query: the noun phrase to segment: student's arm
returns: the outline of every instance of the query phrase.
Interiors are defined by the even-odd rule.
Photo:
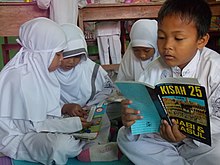
[[[37,4],[40,9],[45,9],[45,10],[49,8],[51,0],[37,0]]]

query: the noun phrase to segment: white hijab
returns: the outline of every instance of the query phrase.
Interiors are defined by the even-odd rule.
[[[21,119],[35,121],[42,121],[46,119],[47,115],[56,116],[61,116],[61,112],[59,104],[60,94],[60,86],[54,73],[47,71],[56,53],[66,48],[66,38],[64,33],[58,24],[46,18],[39,17],[25,23],[20,26],[18,43],[22,46],[18,53],[7,64],[0,73],[0,89],[1,93],[0,100],[0,117],[4,117],[14,119]]]
[[[127,49],[124,55],[121,63],[119,69],[117,80],[123,81],[137,81],[139,77],[141,72],[145,69],[148,64],[158,56],[157,41],[157,28],[158,30],[157,22],[156,20],[144,19],[140,19],[134,23],[131,29],[130,36],[130,40],[131,40]],[[134,46],[139,47],[137,46],[144,47],[150,47],[155,49],[155,53],[154,53],[153,57],[148,60],[144,61],[142,61],[135,56],[132,47],[136,47]]]
[[[71,24],[63,24],[62,27],[67,36],[67,40],[68,44],[67,48],[64,51],[64,53],[69,52],[74,52],[74,50],[77,50],[82,49],[86,50],[85,54],[81,58],[81,60],[79,64],[72,69],[67,71],[65,71],[60,68],[56,71],[56,74],[61,86],[61,105],[65,104],[66,103],[76,103],[82,106],[82,107],[86,105],[87,102],[90,98],[92,90],[91,84],[92,74],[94,67],[96,63],[87,58],[87,46],[83,33],[80,28],[75,25]],[[96,79],[96,90],[102,90],[103,86],[103,82],[101,80],[97,81]],[[104,78],[104,76],[107,76],[107,72],[103,69],[99,67],[99,73],[98,71],[99,76]],[[68,57],[79,55],[77,54],[69,54]]]

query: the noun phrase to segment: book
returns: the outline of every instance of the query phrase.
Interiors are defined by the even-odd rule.
[[[147,133],[159,132],[160,122],[161,124],[161,119],[166,119],[171,126],[172,124],[171,120],[174,119],[176,120],[180,131],[184,134],[193,139],[206,144],[211,145],[210,121],[209,116],[209,112],[206,94],[205,87],[201,86],[196,79],[192,78],[166,78],[161,80],[154,86],[144,83],[140,82],[128,81],[116,81],[115,83],[122,95],[133,102],[128,106],[140,111],[140,115],[144,118],[136,121],[131,127],[131,131],[133,135]]]
[[[82,139],[86,139],[91,140],[95,139],[98,135],[102,124],[102,118],[105,113],[106,115],[106,110],[108,103],[104,101],[102,102],[98,103],[100,104],[93,105],[89,108],[88,113],[87,122],[91,122],[91,126],[87,128],[85,128],[80,131],[71,134],[75,137]]]

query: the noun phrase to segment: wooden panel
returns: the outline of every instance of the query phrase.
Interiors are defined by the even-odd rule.
[[[90,21],[96,21],[117,20],[128,20],[146,18],[156,18],[159,10],[161,7],[162,3],[149,2],[147,3],[127,4],[91,4],[79,10],[79,25],[82,30],[84,30],[84,27],[83,22]],[[211,6],[212,14],[215,16],[220,16],[220,2],[209,2],[210,8]]]
[[[96,21],[115,20],[127,20],[145,18],[156,18],[159,10],[161,6],[161,3],[138,3],[136,4],[91,4],[79,10],[79,25],[82,30],[84,30],[83,23],[83,22],[88,21]]]
[[[49,14],[48,10],[40,10],[35,2],[29,3],[2,2],[0,2],[0,20],[1,24],[0,29],[0,36],[18,36],[18,33],[20,25],[27,21],[37,17],[47,17],[50,15]]]

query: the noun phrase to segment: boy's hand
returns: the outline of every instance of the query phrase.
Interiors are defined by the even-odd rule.
[[[128,109],[128,105],[132,103],[132,101],[128,100],[124,100],[121,102],[122,108],[122,122],[125,127],[129,127],[134,124],[136,120],[142,119],[144,117],[137,115],[140,114],[140,111],[129,108]]]
[[[178,126],[175,120],[173,118],[172,121],[173,125],[171,127],[169,124],[166,120],[162,120],[162,122],[160,128],[160,133],[161,137],[170,142],[179,142],[185,139],[187,137],[179,131]]]
[[[71,117],[77,116],[79,117],[83,117],[88,114],[87,113],[87,112],[83,110],[81,106],[79,104],[71,103],[69,104],[64,104],[63,108],[62,109],[62,114],[66,114]]]

